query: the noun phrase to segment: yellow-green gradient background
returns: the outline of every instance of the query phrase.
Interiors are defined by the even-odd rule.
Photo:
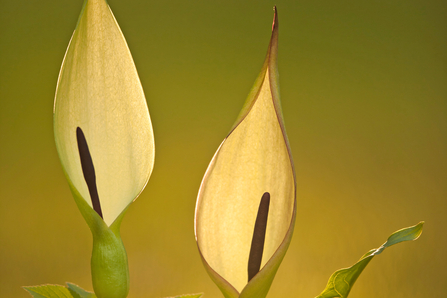
[[[185,1],[109,0],[110,4],[129,44],[146,94],[156,137],[156,159],[154,171],[146,189],[128,211],[122,225],[122,236],[128,252],[131,281],[130,297],[163,297],[202,291],[209,297],[223,297],[203,269],[194,240],[193,221],[196,196],[203,175],[212,156],[232,125],[262,65],[270,36],[273,4],[278,6],[280,24],[279,65],[283,111],[296,166],[298,211],[294,238],[270,291],[269,297],[314,297],[322,291],[331,273],[340,268],[350,266],[369,249],[380,246],[393,231],[426,220],[424,231],[420,240],[392,247],[372,261],[355,285],[350,297],[381,297],[406,298],[445,297],[447,254],[447,3],[440,0],[416,1]],[[60,165],[53,140],[52,109],[56,82],[62,59],[82,6],[82,0],[0,0],[0,297],[28,297],[19,286],[71,281],[91,290],[90,269],[91,235],[74,202]]]

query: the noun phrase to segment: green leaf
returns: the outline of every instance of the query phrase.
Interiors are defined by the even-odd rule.
[[[338,297],[343,298],[347,298],[355,282],[361,273],[374,256],[380,254],[385,248],[404,241],[417,240],[421,234],[424,222],[420,222],[419,224],[399,230],[393,233],[381,247],[371,250],[361,257],[357,263],[348,268],[341,269],[332,274],[324,291],[318,296],[315,298],[334,298]]]
[[[75,298],[66,287],[59,285],[53,285],[50,284],[46,285],[36,286],[24,287],[25,291],[26,290],[35,298]]]
[[[78,286],[74,284],[70,283],[67,283],[67,285],[68,289],[74,298],[96,298],[96,296],[94,293],[86,291]]]
[[[204,294],[202,293],[198,294],[188,294],[172,297],[165,297],[168,298],[199,298]]]

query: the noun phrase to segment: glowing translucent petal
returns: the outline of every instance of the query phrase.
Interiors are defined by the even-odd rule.
[[[89,0],[84,3],[84,7],[66,53],[59,77],[54,108],[54,128],[57,149],[65,172],[72,185],[87,203],[92,206],[87,187],[82,172],[76,140],[76,128],[80,127],[85,135],[95,168],[98,191],[105,222],[109,227],[119,215],[139,194],[147,183],[153,167],[154,157],[154,138],[149,113],[141,84],[129,50],[123,35],[106,1],[102,0]]]
[[[240,294],[248,284],[247,267],[255,220],[262,195],[266,192],[270,192],[270,204],[264,250],[260,274],[267,262],[273,262],[269,268],[268,285],[262,289],[260,297],[267,293],[272,279],[289,243],[295,215],[295,176],[279,104],[276,64],[277,38],[277,21],[275,24],[267,57],[260,75],[234,128],[218,149],[209,166],[201,185],[196,208],[196,237],[201,254],[211,276],[217,280],[221,278],[234,288]],[[258,283],[261,279],[254,277],[250,283]],[[227,294],[227,297],[238,297],[233,294]],[[231,287],[224,291],[232,292]]]

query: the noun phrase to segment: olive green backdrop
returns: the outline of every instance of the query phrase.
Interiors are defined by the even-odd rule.
[[[269,297],[314,297],[322,291],[331,273],[340,268],[350,266],[365,252],[381,245],[392,231],[426,220],[420,240],[391,248],[371,262],[355,285],[350,297],[414,297],[444,297],[447,278],[447,56],[447,5],[445,1],[325,1],[185,1],[109,0],[110,4],[129,44],[146,94],[156,137],[156,160],[153,175],[145,190],[128,211],[122,225],[122,236],[128,252],[131,278],[130,297],[163,297],[203,291],[207,297],[222,297],[202,267],[194,239],[193,222],[196,195],[204,172],[215,151],[232,125],[262,65],[269,41],[274,3],[278,6],[280,25],[279,66],[283,111],[297,170],[298,213],[294,238],[270,291]],[[64,177],[54,145],[52,126],[52,107],[59,68],[82,5],[82,0],[0,0],[0,297],[28,297],[19,286],[71,281],[91,290],[90,269],[91,235],[74,202]]]

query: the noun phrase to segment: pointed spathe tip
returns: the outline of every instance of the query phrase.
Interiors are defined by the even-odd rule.
[[[277,9],[276,5],[273,7],[274,15],[272,26],[272,30],[273,32],[276,28],[277,30],[278,24],[278,16]]]

